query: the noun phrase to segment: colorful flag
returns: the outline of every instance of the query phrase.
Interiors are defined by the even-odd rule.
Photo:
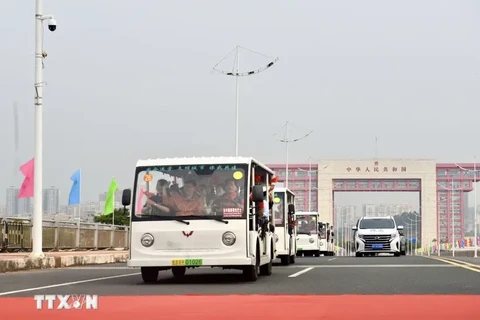
[[[137,214],[141,214],[142,212],[142,203],[143,197],[145,192],[144,192],[143,188],[141,188],[138,195],[137,204],[137,208],[136,212]]]
[[[118,187],[115,179],[114,177],[111,181],[107,194],[105,204],[104,211],[104,215],[112,214],[114,212],[115,206],[115,193],[118,189]]]
[[[25,178],[20,188],[18,198],[29,198],[34,196],[34,160],[32,157],[32,159],[20,167],[20,171],[21,171]]]
[[[81,180],[81,169],[79,169],[70,177],[73,182],[69,195],[69,198],[68,205],[73,205],[80,204],[80,200]]]

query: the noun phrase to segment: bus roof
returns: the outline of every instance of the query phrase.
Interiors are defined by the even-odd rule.
[[[275,187],[274,190],[274,192],[286,192],[291,194],[294,195],[294,192],[291,190],[287,188],[281,187]]]
[[[274,174],[274,171],[265,165],[258,161],[252,157],[185,157],[181,158],[161,158],[155,159],[137,160],[137,167],[165,166],[180,165],[199,165],[222,164],[249,164],[253,162],[260,167],[272,175]]]
[[[294,214],[303,215],[318,215],[318,212],[302,212],[298,211]]]

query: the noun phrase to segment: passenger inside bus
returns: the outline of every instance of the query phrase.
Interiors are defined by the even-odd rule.
[[[188,180],[190,181],[185,181],[181,191],[182,194],[174,192],[169,195],[165,192],[163,195],[164,204],[173,210],[177,216],[200,215],[205,214],[205,208],[204,203],[200,195],[196,192],[198,186],[197,182],[193,180]]]
[[[215,199],[212,203],[212,212],[222,212],[226,208],[234,209],[240,208],[243,212],[244,204],[244,200],[240,193],[236,184],[235,180],[230,178],[225,180],[223,187],[224,193]]]
[[[168,193],[168,181],[164,179],[158,179],[156,187],[157,194],[147,194],[148,198],[142,210],[142,214],[157,215],[165,215],[171,212],[170,208],[164,205],[163,200],[163,195]]]

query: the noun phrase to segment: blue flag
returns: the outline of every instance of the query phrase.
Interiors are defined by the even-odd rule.
[[[72,175],[71,179],[73,182],[73,184],[70,191],[68,205],[73,205],[80,204],[80,197],[81,177],[81,170],[79,169]]]

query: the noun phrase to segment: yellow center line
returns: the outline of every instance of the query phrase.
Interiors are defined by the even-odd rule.
[[[432,257],[429,258],[432,259],[440,261],[462,268],[479,273],[480,273],[480,269],[476,269],[479,268],[480,268],[480,266],[475,265],[461,261],[457,260],[450,259],[448,260],[444,258]]]

